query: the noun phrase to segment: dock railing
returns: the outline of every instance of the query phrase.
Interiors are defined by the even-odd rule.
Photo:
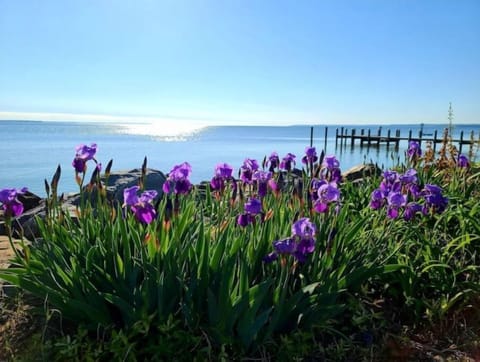
[[[366,130],[363,127],[358,134],[357,129],[353,128],[349,132],[348,128],[342,127],[336,129],[335,141],[337,145],[346,145],[349,140],[351,147],[355,146],[357,139],[360,146],[374,147],[378,147],[382,144],[387,146],[388,149],[392,144],[398,150],[401,141],[415,141],[419,143],[428,142],[432,144],[434,151],[436,150],[436,145],[444,142],[445,132],[449,132],[447,127],[441,135],[436,129],[432,134],[423,132],[423,128],[419,131],[417,136],[413,135],[413,130],[408,130],[408,136],[402,136],[400,129],[395,129],[394,135],[389,128],[384,135],[382,127],[378,128],[377,132],[373,132],[370,128]],[[480,136],[480,132],[477,141],[475,138],[475,132],[471,130],[469,137],[465,137],[464,131],[461,131],[458,138],[448,140],[458,146],[458,153],[462,152],[463,146],[467,145],[471,147],[475,144],[479,142]]]

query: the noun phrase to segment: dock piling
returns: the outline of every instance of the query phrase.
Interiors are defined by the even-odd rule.
[[[387,150],[393,142],[397,151],[401,141],[408,141],[408,143],[415,141],[420,144],[427,142],[433,144],[433,151],[436,152],[437,144],[447,141],[445,137],[449,136],[448,141],[456,144],[460,154],[463,150],[465,145],[472,147],[478,142],[480,145],[480,133],[477,141],[475,138],[475,133],[473,130],[470,134],[470,139],[466,139],[465,136],[464,131],[461,131],[458,139],[453,139],[452,135],[448,135],[448,129],[444,132],[443,136],[439,138],[439,134],[437,130],[434,130],[433,133],[425,133],[421,130],[417,135],[413,136],[413,131],[410,129],[407,137],[402,137],[400,129],[395,129],[395,135],[393,135],[391,130],[387,129],[386,135],[382,136],[382,127],[378,128],[377,132],[373,131],[370,128],[366,129],[361,128],[359,134],[353,127],[350,131],[346,127],[336,128],[336,144],[337,146],[339,141],[341,147],[346,147],[347,142],[350,142],[352,149],[355,145],[356,140],[359,140],[360,147],[364,147],[365,143],[368,147],[374,146],[378,147],[382,144],[386,144]],[[327,126],[325,129],[325,144],[327,139]]]

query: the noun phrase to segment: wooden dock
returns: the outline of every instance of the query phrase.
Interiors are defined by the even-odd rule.
[[[351,129],[350,131],[344,127],[339,128],[336,129],[336,144],[345,145],[349,140],[352,148],[357,140],[358,140],[361,147],[379,147],[380,145],[393,146],[398,149],[401,141],[415,141],[421,144],[423,142],[431,142],[435,151],[436,149],[436,145],[444,141],[444,131],[440,135],[436,129],[433,134],[426,134],[421,129],[415,137],[410,129],[407,136],[402,136],[400,130],[398,129],[393,132],[389,129],[387,130],[386,134],[382,134],[383,129],[380,126],[377,131],[373,133],[371,129],[360,129],[359,133],[356,129]],[[474,139],[476,138],[473,129],[467,139],[462,130],[458,139],[451,139],[453,143],[458,145],[458,150],[461,154],[464,145],[472,146],[479,141]]]

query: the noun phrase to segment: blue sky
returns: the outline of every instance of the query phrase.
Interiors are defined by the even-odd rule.
[[[453,105],[456,123],[480,123],[480,0],[400,0],[327,1],[169,0],[86,0],[56,1],[0,0],[0,119],[145,120],[226,124],[320,124],[445,122],[450,101]]]

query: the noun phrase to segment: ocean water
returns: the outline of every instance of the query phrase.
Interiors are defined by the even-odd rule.
[[[148,167],[158,169],[166,173],[175,165],[187,161],[192,165],[192,182],[198,182],[212,178],[215,165],[220,162],[226,162],[232,165],[236,173],[246,157],[256,159],[260,162],[274,150],[282,157],[289,151],[297,156],[297,167],[301,167],[301,160],[306,146],[310,146],[310,136],[311,126],[215,126],[191,128],[145,124],[131,124],[25,121],[0,121],[0,188],[11,187],[28,187],[32,192],[45,197],[44,179],[50,180],[58,164],[63,169],[58,191],[67,193],[78,191],[71,162],[75,154],[75,147],[80,144],[96,143],[98,147],[96,159],[104,165],[113,158],[113,170],[128,170],[141,167],[144,157],[148,160]],[[336,155],[343,170],[362,163],[372,161],[386,168],[403,159],[407,141],[401,142],[397,153],[393,146],[367,147],[361,148],[358,144],[352,148],[348,141],[346,145],[335,144],[335,132],[340,126],[314,125],[313,144],[319,153],[322,149],[328,154]],[[396,129],[400,129],[402,136],[408,136],[408,131],[412,130],[413,136],[417,136],[420,130],[420,124],[413,125],[382,125],[382,134],[386,135],[388,129],[394,134]],[[466,139],[474,130],[476,139],[480,136],[480,125],[454,125],[454,139],[464,130]],[[436,129],[440,136],[446,124],[428,124],[423,127],[423,133],[433,133]],[[360,128],[371,129],[373,135],[378,131],[379,125],[367,126],[342,126],[350,131],[354,127],[358,135]],[[91,163],[88,173],[88,177],[93,168]],[[329,128],[325,139],[325,127]],[[464,145],[464,153],[469,151]]]

